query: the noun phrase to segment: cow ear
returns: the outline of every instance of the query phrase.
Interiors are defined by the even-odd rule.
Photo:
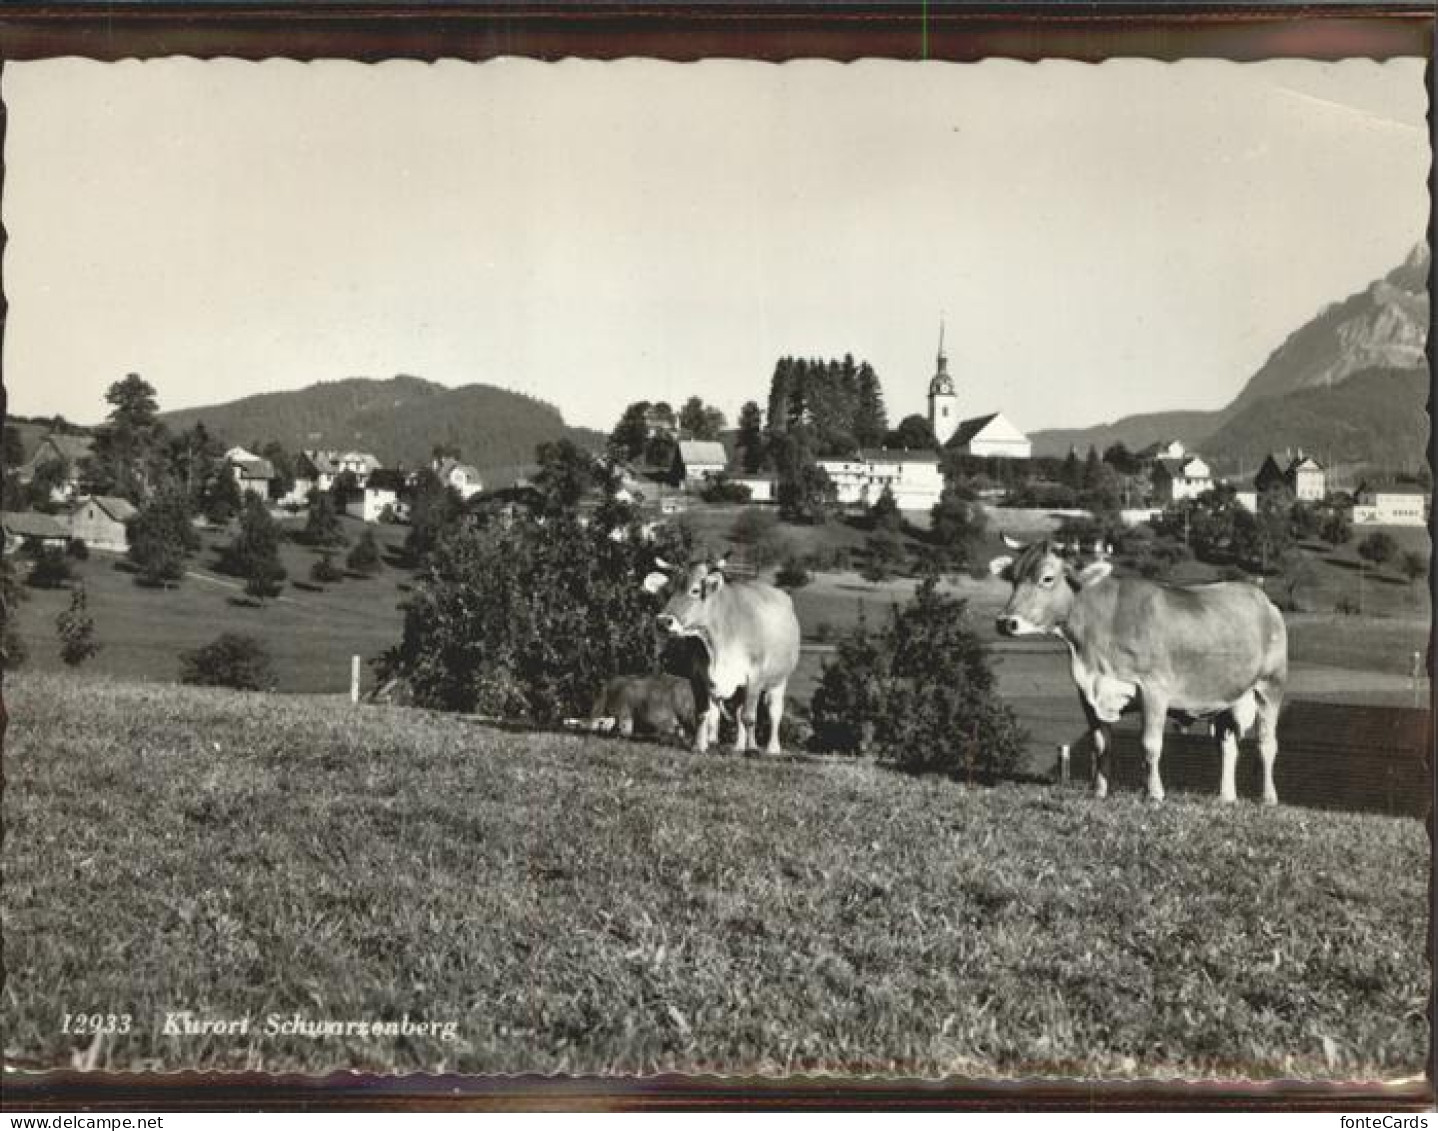
[[[1072,587],[1077,590],[1094,584],[1112,574],[1113,566],[1112,562],[1106,559],[1101,559],[1091,563],[1076,571],[1071,569],[1066,573]]]
[[[989,564],[989,571],[992,576],[999,577],[1005,580],[1012,580],[1012,566],[1015,559],[1010,555],[1001,555],[992,559]]]
[[[670,579],[667,574],[658,571],[649,573],[643,580],[642,586],[645,591],[651,594],[657,593],[667,585]]]

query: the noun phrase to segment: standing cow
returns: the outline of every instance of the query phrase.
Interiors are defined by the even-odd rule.
[[[779,735],[786,687],[799,659],[800,628],[789,594],[760,581],[728,581],[724,573],[727,557],[713,563],[705,562],[681,569],[656,558],[659,570],[645,577],[643,587],[652,594],[672,586],[674,592],[657,619],[658,630],[670,637],[696,637],[706,646],[708,655],[706,720],[696,726],[695,749],[703,753],[717,730],[719,705],[740,698],[734,749],[740,752],[757,749],[756,733],[758,704],[765,702],[770,725],[767,753],[781,753]]]
[[[1287,675],[1287,633],[1281,614],[1258,587],[1246,582],[1222,582],[1184,587],[1110,577],[1112,566],[1103,556],[1079,569],[1057,546],[1044,540],[1028,546],[1003,538],[1017,554],[993,559],[990,572],[1012,582],[1012,593],[996,624],[1001,635],[1051,634],[1060,637],[1070,649],[1071,667],[1095,749],[1095,789],[1099,797],[1107,794],[1111,741],[1109,726],[1138,701],[1143,717],[1142,742],[1147,761],[1149,797],[1161,801],[1164,795],[1160,771],[1164,722],[1170,713],[1184,721],[1213,716],[1222,754],[1221,801],[1234,802],[1238,740],[1257,720],[1265,805],[1278,803],[1272,774],[1277,751],[1276,728]]]

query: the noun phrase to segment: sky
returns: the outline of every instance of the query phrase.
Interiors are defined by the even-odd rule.
[[[868,359],[882,379],[892,422],[923,408],[942,316],[962,416],[1002,411],[1023,430],[1091,425],[1133,412],[1222,406],[1299,324],[1399,264],[1426,229],[1429,150],[1422,60],[1318,62],[900,63],[605,62],[249,62],[170,59],[104,64],[75,58],[5,65],[4,283],[11,304],[3,357],[12,412],[99,422],[108,386],[133,370],[155,385],[162,408],[182,408],[354,376],[418,375],[448,385],[489,382],[554,402],[569,422],[608,430],[629,401],[702,397],[734,419],[743,400],[765,401],[775,359],[785,355]]]

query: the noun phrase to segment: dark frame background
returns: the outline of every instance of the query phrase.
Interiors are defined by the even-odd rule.
[[[1110,57],[1263,59],[1419,56],[1427,60],[1431,107],[1434,12],[1432,4],[1001,4],[938,0],[881,3],[837,0],[644,4],[589,0],[482,4],[361,0],[296,3],[190,0],[6,4],[0,12],[0,63],[75,54],[102,61],[184,55],[206,58],[487,59],[509,54],[540,59],[642,56],[681,62],[720,56],[776,61],[799,58],[971,61],[994,56],[1030,61],[1054,57],[1095,63]],[[1396,1084],[1057,1081],[766,1079],[673,1076],[612,1078],[213,1074],[4,1073],[0,1103],[7,1110],[121,1109],[126,1110],[342,1109],[391,1110],[1118,1110],[1431,1110],[1434,1104],[1432,1035],[1427,1078]],[[0,745],[7,717],[0,687]],[[7,401],[0,371],[0,423]],[[0,335],[8,306],[0,292]],[[0,144],[4,138],[5,108],[0,102]],[[1434,937],[1430,910],[1430,969]]]

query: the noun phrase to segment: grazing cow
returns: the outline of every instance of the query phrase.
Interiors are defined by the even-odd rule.
[[[1099,797],[1107,794],[1111,740],[1108,726],[1137,704],[1143,713],[1142,742],[1147,761],[1149,797],[1163,800],[1160,767],[1164,722],[1170,714],[1184,722],[1214,716],[1222,755],[1221,800],[1234,802],[1238,740],[1257,719],[1265,804],[1277,804],[1272,770],[1277,752],[1276,727],[1287,675],[1287,633],[1281,614],[1257,586],[1239,581],[1180,587],[1110,576],[1112,565],[1103,555],[1081,568],[1047,540],[1026,546],[1004,538],[1016,554],[993,559],[989,570],[1013,583],[1012,593],[996,624],[1001,635],[1052,634],[1069,645],[1072,672],[1095,749],[1095,789]]]
[[[670,674],[621,676],[610,679],[595,700],[590,720],[613,720],[609,727],[626,738],[636,734],[668,737],[677,734],[685,736],[692,733],[696,719],[694,691],[688,678]]]
[[[670,637],[696,637],[704,643],[708,654],[705,719],[696,728],[695,749],[702,753],[717,732],[719,705],[741,700],[736,717],[735,751],[756,750],[757,714],[761,700],[766,705],[770,726],[767,753],[781,753],[779,736],[786,686],[799,660],[800,628],[789,594],[758,580],[729,582],[724,573],[727,557],[715,563],[702,563],[681,569],[656,559],[659,570],[645,577],[643,587],[652,594],[672,586],[674,592],[657,619],[658,630]]]

